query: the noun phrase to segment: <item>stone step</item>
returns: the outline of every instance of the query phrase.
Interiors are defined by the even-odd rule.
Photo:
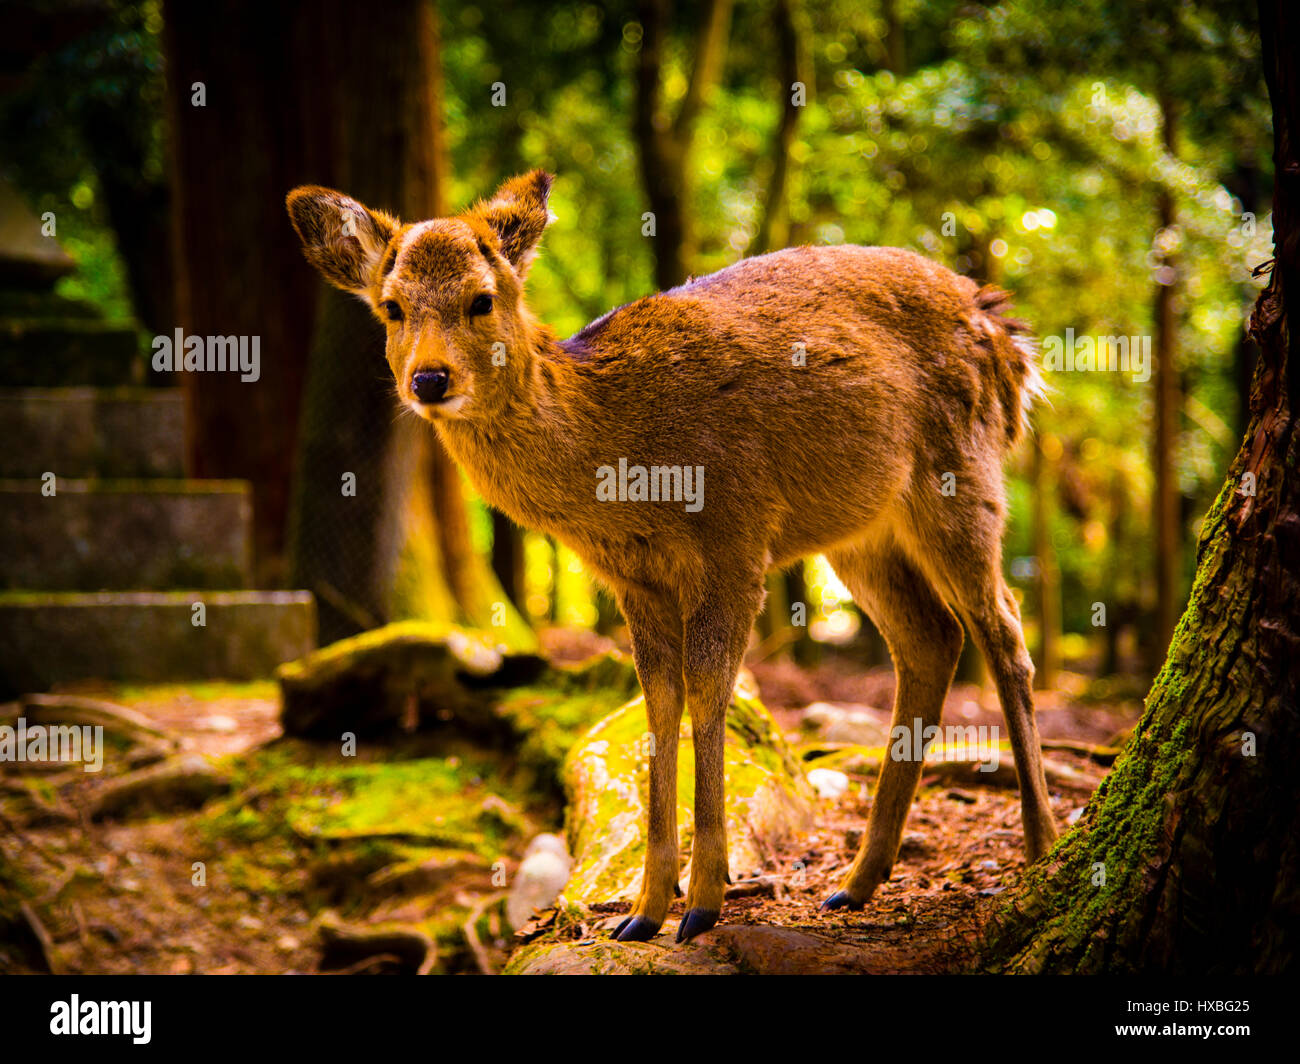
[[[253,679],[270,677],[278,664],[299,658],[317,647],[315,601],[308,591],[193,591],[105,593],[0,592],[0,700],[46,689],[60,682],[95,679],[146,683],[206,679]],[[203,603],[204,626],[195,625],[195,603]]]
[[[56,494],[42,495],[42,480],[0,480],[0,589],[81,590],[159,590],[171,588],[243,588],[249,583],[251,563],[251,491],[246,480],[66,480],[55,478]]]
[[[183,477],[184,414],[182,390],[175,388],[75,388],[0,389],[0,438],[8,443],[0,452],[0,478],[39,477],[48,472],[67,478],[100,477]]]
[[[0,318],[0,387],[54,387],[71,384],[90,386],[121,386],[144,383],[145,360],[141,357],[138,333],[133,326],[88,319]]]

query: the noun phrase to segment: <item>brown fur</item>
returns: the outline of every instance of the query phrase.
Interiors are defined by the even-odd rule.
[[[1024,408],[1039,382],[1023,325],[1005,317],[1007,297],[906,250],[852,246],[796,248],[761,256],[613,311],[563,343],[531,316],[523,301],[523,280],[547,220],[550,176],[535,171],[506,183],[495,196],[450,219],[403,226],[332,191],[307,186],[290,193],[288,207],[309,259],[331,282],[364,298],[388,328],[388,357],[402,400],[431,422],[484,499],[522,524],[554,535],[614,590],[627,620],[658,752],[651,766],[649,844],[641,895],[623,937],[647,938],[664,920],[679,873],[676,821],[676,739],[684,703],[691,707],[696,758],[696,820],[685,934],[698,933],[718,918],[727,872],[723,793],[724,715],[770,569],[822,551],[888,641],[899,677],[894,722],[936,724],[962,645],[961,616],[989,661],[1006,715],[1020,778],[1028,854],[1039,858],[1055,838],[1029,693],[1033,673],[1014,600],[1001,575],[1001,538],[1005,516],[1001,460],[1021,431]],[[861,905],[888,876],[920,771],[919,763],[890,760],[884,767],[865,842],[836,902]],[[692,514],[679,502],[601,502],[596,497],[596,470],[624,458],[631,465],[704,467],[704,508]],[[430,368],[449,372],[447,398],[437,405],[416,402],[410,379]],[[359,235],[343,236],[338,219],[368,215]],[[468,308],[480,293],[495,297],[491,313],[470,316]],[[942,494],[941,477],[956,477],[956,496]],[[387,320],[388,299],[401,306],[402,321]]]

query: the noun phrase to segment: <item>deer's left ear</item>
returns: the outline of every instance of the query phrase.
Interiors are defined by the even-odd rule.
[[[544,171],[536,170],[505,181],[491,199],[478,204],[473,210],[486,224],[496,237],[502,254],[510,263],[520,278],[524,277],[537,252],[537,246],[546,227],[554,217],[549,211],[548,202],[553,176]]]
[[[399,225],[396,219],[380,211],[372,211],[356,200],[333,190],[315,186],[300,186],[288,194],[286,204],[292,224],[302,243],[305,256],[330,284],[361,297],[373,306],[374,294],[380,260]]]

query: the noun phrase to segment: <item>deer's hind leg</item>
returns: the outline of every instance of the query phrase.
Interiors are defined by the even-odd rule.
[[[904,728],[906,736],[939,724],[944,699],[955,673],[963,639],[962,626],[929,581],[892,540],[876,546],[862,546],[829,553],[827,558],[858,604],[869,615],[886,640],[894,663],[896,682],[890,751],[897,728]],[[922,765],[912,754],[918,743],[908,742],[904,758],[885,757],[871,810],[866,837],[838,892],[824,902],[822,909],[861,908],[879,884],[888,878],[897,854],[906,817],[920,777]]]
[[[1033,663],[1026,648],[1017,603],[1001,574],[1000,550],[992,563],[975,568],[954,584],[955,603],[993,674],[1010,737],[1019,784],[1027,862],[1035,862],[1049,850],[1058,836],[1046,784],[1032,695]]]

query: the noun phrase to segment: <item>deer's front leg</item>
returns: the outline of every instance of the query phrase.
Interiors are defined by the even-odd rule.
[[[729,875],[726,834],[724,761],[726,714],[751,628],[763,598],[761,575],[751,583],[716,589],[705,598],[710,603],[687,620],[684,636],[687,701],[690,709],[695,759],[695,822],[691,861],[691,879],[677,941],[684,942],[717,924]]]
[[[679,873],[679,853],[677,829],[677,752],[684,697],[681,621],[674,605],[661,597],[638,591],[621,594],[620,603],[631,634],[635,664],[645,698],[649,730],[653,738],[649,761],[649,814],[647,851],[641,891],[632,913],[617,928],[613,936],[620,941],[644,941],[653,937],[661,927],[676,892]]]

